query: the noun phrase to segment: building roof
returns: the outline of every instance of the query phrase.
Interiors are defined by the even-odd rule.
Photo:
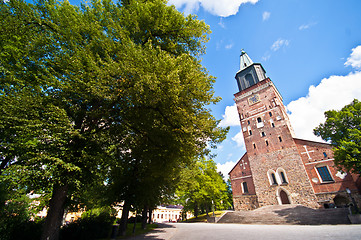
[[[241,71],[249,66],[253,64],[253,62],[248,55],[244,50],[241,51],[240,60],[240,70],[238,71]]]

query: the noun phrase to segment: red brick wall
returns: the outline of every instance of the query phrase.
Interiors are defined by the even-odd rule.
[[[242,158],[238,161],[234,168],[233,168],[229,174],[230,176],[233,194],[236,196],[245,194],[242,191],[242,186],[241,186],[243,182],[247,182],[248,190],[248,194],[255,194],[254,183],[253,184],[252,173],[250,167],[250,165],[247,154],[244,154]]]
[[[343,179],[341,176],[337,176],[339,171],[339,169],[334,164],[333,160],[333,155],[332,146],[328,144],[310,141],[299,139],[295,139],[299,153],[301,157],[303,162],[309,178],[311,182],[315,193],[333,192],[344,191],[348,188],[351,190],[358,190],[352,175],[349,172]],[[323,183],[316,169],[317,166],[327,166],[332,177],[334,181],[332,182]],[[326,153],[327,157],[324,156],[324,152]],[[306,148],[308,153],[306,153]]]
[[[241,125],[245,141],[249,163],[252,172],[255,189],[258,199],[259,206],[279,204],[278,194],[281,189],[288,192],[291,203],[303,204],[312,207],[316,207],[316,198],[306,173],[302,162],[293,139],[294,135],[284,106],[282,102],[282,98],[273,84],[270,79],[265,79],[255,85],[236,94],[235,99],[241,120]],[[289,181],[288,184],[271,185],[267,174],[268,170],[276,172],[279,169],[283,169]],[[238,193],[236,189],[234,195]],[[251,130],[252,134],[248,131]]]

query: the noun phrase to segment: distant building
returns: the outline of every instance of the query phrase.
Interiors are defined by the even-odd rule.
[[[361,202],[360,190],[361,186],[361,180],[359,175],[338,171],[334,165],[332,148],[329,144],[299,139],[295,138],[282,98],[274,84],[266,75],[264,69],[261,64],[253,62],[243,50],[240,57],[240,68],[235,77],[240,91],[234,95],[239,115],[246,148],[246,152],[229,173],[233,192],[234,206],[236,210],[250,210],[267,205],[300,204],[314,208],[327,207],[342,207],[351,203],[350,195],[345,192],[349,189],[359,206]]]
[[[180,220],[182,220],[182,216],[183,206],[177,205],[162,205],[164,206],[159,206],[155,209],[153,210],[152,217],[153,222],[176,222]],[[193,213],[192,215],[190,212],[187,212],[187,219],[193,217]]]

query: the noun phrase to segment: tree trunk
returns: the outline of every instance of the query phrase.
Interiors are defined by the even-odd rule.
[[[64,212],[65,206],[65,202],[67,197],[68,191],[68,185],[66,184],[64,185],[55,185],[53,189],[52,197],[49,204],[49,207],[44,226],[41,238],[41,240],[58,240],[59,238],[60,226],[61,228]]]
[[[206,203],[205,206],[206,216],[209,216],[209,213],[208,215],[209,211],[208,206]]]
[[[146,229],[147,219],[148,207],[149,206],[145,205],[143,210],[142,212],[142,216],[141,227],[142,229]]]
[[[136,230],[137,216],[137,211],[135,211],[135,216],[133,226],[133,231],[132,232],[134,236]]]
[[[199,204],[195,203],[194,208],[194,213],[196,219],[198,216],[198,205]]]
[[[124,236],[126,235],[126,231],[128,218],[129,215],[130,205],[129,201],[125,200],[124,203],[123,207],[122,214],[119,224],[119,235]]]
[[[149,211],[148,224],[151,224],[152,222],[152,215],[153,209],[151,208],[149,208],[148,213]]]

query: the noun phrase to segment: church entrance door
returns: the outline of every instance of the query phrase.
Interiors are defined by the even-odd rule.
[[[290,204],[290,203],[287,193],[285,191],[281,190],[280,193],[280,197],[282,204]]]

